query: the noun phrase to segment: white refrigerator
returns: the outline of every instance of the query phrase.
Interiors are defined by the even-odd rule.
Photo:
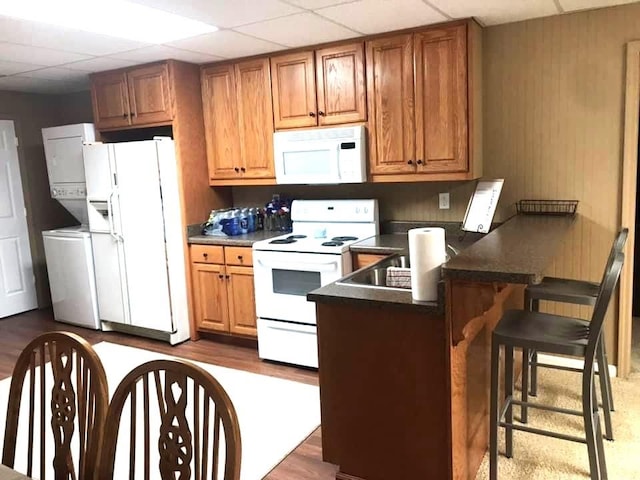
[[[189,338],[185,259],[174,142],[168,138],[147,141],[85,145],[84,150],[89,226],[93,248],[99,316],[104,330],[117,330],[164,340],[174,344]]]

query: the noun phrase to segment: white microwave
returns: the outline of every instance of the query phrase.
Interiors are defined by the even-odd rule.
[[[274,132],[274,157],[277,184],[321,184],[362,183],[366,181],[365,129],[363,125],[343,127]]]

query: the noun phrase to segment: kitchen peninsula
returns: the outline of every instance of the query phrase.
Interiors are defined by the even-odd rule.
[[[573,217],[516,216],[465,249],[443,266],[443,286],[439,302],[413,302],[410,292],[334,283],[309,293],[308,299],[316,302],[317,309],[322,425],[323,460],[339,465],[338,480],[357,480],[474,479],[487,447],[488,432],[491,332],[506,308],[522,308],[524,285],[540,280],[574,222]]]

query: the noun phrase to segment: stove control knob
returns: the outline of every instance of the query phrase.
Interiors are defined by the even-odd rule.
[[[364,207],[364,213],[367,214],[368,214],[368,207]]]
[[[356,207],[355,211],[357,215],[358,214],[360,213],[360,207]]]

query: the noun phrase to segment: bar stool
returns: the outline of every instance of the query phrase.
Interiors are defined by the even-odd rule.
[[[598,283],[578,280],[550,277],[544,277],[539,284],[529,285],[525,290],[525,308],[534,311],[539,311],[539,301],[543,300],[573,304],[591,306],[595,305],[600,286]],[[604,414],[605,426],[605,439],[614,440],[610,412],[614,411],[613,399],[604,336],[602,334],[596,354]],[[537,366],[580,372],[580,369],[539,363],[537,357],[537,350],[529,351],[529,358],[523,357],[522,400],[527,402],[527,393],[533,396],[537,395]],[[628,228],[622,228],[617,235],[612,246],[605,269],[614,261],[616,254],[623,251],[628,235]],[[522,407],[521,414],[521,421],[527,424],[527,412],[526,407]],[[526,365],[530,366],[530,388],[528,391],[529,375]]]
[[[511,458],[513,454],[513,429],[587,444],[591,480],[607,480],[605,457],[594,380],[594,365],[607,309],[619,278],[625,255],[619,251],[604,273],[590,321],[526,310],[512,310],[506,311],[494,330],[492,336],[491,363],[490,424],[490,480],[497,480],[498,440],[498,427],[505,428],[506,457]],[[582,372],[582,411],[572,410],[514,399],[513,358],[514,348],[522,348],[527,356],[530,350],[555,354],[564,354],[584,358],[584,365]],[[580,437],[513,423],[513,404],[561,413],[583,416],[585,436]],[[505,348],[505,369],[504,398],[502,402],[498,402],[499,388],[500,346]]]

